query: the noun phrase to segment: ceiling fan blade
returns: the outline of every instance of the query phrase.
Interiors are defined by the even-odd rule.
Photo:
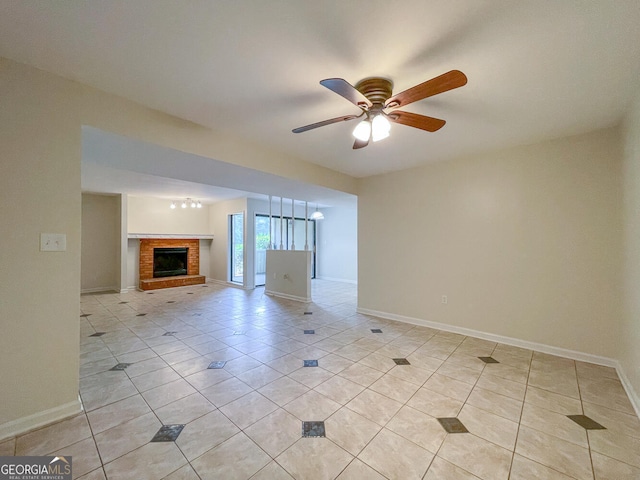
[[[359,117],[359,115],[347,115],[338,117],[315,123],[308,125],[296,128],[291,131],[294,133],[300,133],[320,127],[343,121],[348,121]]]
[[[386,115],[390,121],[400,124],[420,129],[431,132],[435,132],[444,126],[446,122],[445,120],[435,118],[408,112],[398,111],[394,111]]]
[[[360,108],[372,106],[372,103],[359,91],[345,80],[340,78],[331,78],[331,79],[320,80],[320,84],[341,96]]]
[[[356,139],[353,146],[353,150],[358,149],[366,147],[369,143],[369,139],[365,140],[367,141],[361,141],[363,140]]]
[[[398,108],[428,97],[454,89],[463,86],[467,83],[467,77],[461,72],[457,70],[453,70],[408,89],[390,98],[386,104],[386,108]]]

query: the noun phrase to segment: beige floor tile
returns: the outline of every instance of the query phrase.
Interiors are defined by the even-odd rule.
[[[216,407],[198,392],[193,394],[182,398],[165,406],[155,410],[155,413],[163,424],[186,424],[216,409]]]
[[[434,373],[425,383],[422,387],[430,390],[455,399],[464,402],[467,398],[473,387],[473,385],[436,373]]]
[[[195,358],[189,360],[178,363],[171,366],[177,373],[184,377],[206,370],[211,362],[214,360],[208,356],[203,356]]]
[[[421,387],[407,403],[407,405],[431,416],[436,418],[447,417],[456,417],[463,406],[463,402],[427,389]]]
[[[198,476],[190,465],[184,465],[184,466],[175,471],[162,479],[163,480],[200,480],[200,477]]]
[[[529,480],[533,479],[540,480],[571,480],[573,477],[568,476],[553,469],[517,454],[514,457],[511,470],[510,480]]]
[[[437,419],[412,408],[408,406],[404,406],[399,411],[385,427],[418,445],[435,454],[442,444],[447,434],[440,424]]]
[[[322,368],[336,374],[340,372],[354,364],[354,362],[346,358],[336,355],[332,354],[328,354],[322,358]],[[362,360],[360,363],[364,363]]]
[[[599,405],[583,402],[584,414],[606,427],[609,430],[621,433],[628,436],[640,439],[640,420],[637,416],[610,409]]]
[[[521,425],[519,432],[516,448],[516,453],[568,475],[572,476],[580,480],[593,479],[591,464],[588,450],[574,444]]]
[[[396,365],[388,371],[387,374],[404,380],[414,384],[420,387],[426,382],[433,373],[433,371],[428,370],[412,365]]]
[[[436,371],[442,364],[447,357],[441,358],[437,358],[429,354],[432,353],[427,350],[423,350],[422,348],[415,351],[410,355],[406,357],[409,362],[414,366],[430,371]]]
[[[241,381],[235,377],[232,377],[200,391],[203,396],[205,397],[217,407],[221,407],[253,391],[253,388]]]
[[[527,383],[529,372],[528,364],[526,367],[518,367],[504,363],[498,363],[496,364],[487,364],[484,371],[492,375],[521,383]]]
[[[463,366],[456,363],[452,363],[446,360],[438,369],[436,372],[439,375],[443,375],[468,384],[474,385],[482,372],[476,369]]]
[[[146,373],[135,377],[131,379],[132,382],[141,393],[155,387],[159,386],[181,379],[180,375],[174,371],[171,367],[166,367],[158,370]]]
[[[247,355],[243,355],[227,362],[224,368],[224,370],[231,374],[236,376],[260,366],[262,363],[255,359]]]
[[[353,455],[358,455],[362,450],[380,430],[381,426],[347,408],[341,408],[325,421],[326,437]]]
[[[529,386],[526,393],[525,402],[565,415],[572,415],[581,414],[582,408],[582,404],[580,400],[551,392],[531,386]]]
[[[357,363],[337,374],[353,382],[361,385],[367,387],[384,375],[384,373],[378,370]]]
[[[263,468],[257,473],[251,477],[251,480],[293,480],[293,478],[279,465],[274,461],[272,461]]]
[[[275,459],[287,472],[297,480],[328,480],[336,478],[352,460],[353,456],[326,438],[302,438]]]
[[[337,480],[386,480],[383,476],[361,461],[356,458],[349,464],[337,478]]]
[[[392,368],[396,367],[396,363],[389,357],[375,353],[371,353],[371,354],[361,359],[358,363],[375,369],[385,373],[392,369]]]
[[[596,379],[590,378],[580,378],[580,391],[583,401],[604,406],[608,408],[620,411],[634,416],[635,411],[620,381],[616,378],[609,378],[601,377]]]
[[[278,409],[247,428],[243,431],[267,453],[274,458],[300,439],[302,434],[302,423],[299,419],[282,409]]]
[[[512,457],[512,452],[467,432],[466,434],[449,434],[437,455],[443,459],[484,480],[507,480]]]
[[[596,452],[592,452],[592,461],[596,480],[636,480],[640,479],[640,468],[632,466]]]
[[[225,441],[240,431],[228,418],[218,411],[213,411],[189,423],[187,423],[175,442],[187,459],[192,460]]]
[[[78,478],[78,480],[106,480],[106,475],[105,477],[104,469],[101,467],[80,477],[75,477],[73,478]]]
[[[142,446],[150,442],[150,441],[162,425],[153,413],[149,413],[114,427],[95,436],[96,443],[102,460],[105,464]]]
[[[274,381],[283,376],[283,374],[273,369],[266,365],[261,365],[237,376],[237,378],[254,389],[258,389]]]
[[[285,375],[287,375],[297,370],[302,367],[303,362],[297,357],[288,353],[287,355],[278,358],[267,363],[267,365]]]
[[[334,374],[324,369],[320,367],[306,367],[297,370],[288,375],[292,379],[310,388],[313,388],[324,382],[334,376]]]
[[[92,436],[88,421],[83,413],[72,418],[53,424],[18,437],[16,441],[16,455],[21,456],[30,456],[47,455]]]
[[[578,376],[579,377],[587,378],[591,377],[595,378],[604,377],[615,379],[619,379],[615,368],[592,364],[579,361],[576,361],[576,368]]]
[[[534,370],[532,366],[528,381],[528,384],[535,387],[555,393],[567,396],[576,399],[580,399],[580,392],[578,388],[578,384],[575,372],[568,374],[561,372],[554,371],[550,372]]]
[[[278,406],[259,393],[254,391],[220,408],[220,411],[240,428],[243,429],[254,423],[270,413],[276,410]]]
[[[105,464],[104,469],[109,480],[130,480],[135,478],[137,480],[155,480],[163,478],[185,465],[187,461],[175,444],[172,442],[158,442],[154,443],[149,443],[117,459],[110,463]]]
[[[133,363],[125,370],[126,374],[131,378],[133,378],[144,374],[162,369],[168,367],[168,364],[161,358],[156,355],[148,359],[141,361]],[[121,356],[120,358],[124,358],[133,355],[139,352],[134,352],[134,353]],[[129,361],[124,363],[130,363]]]
[[[466,403],[473,406],[515,422],[519,422],[523,404],[523,402],[511,398],[491,391],[476,387],[472,391],[468,398]]]
[[[525,403],[520,424],[541,431],[588,449],[587,435],[585,429],[571,420],[565,415],[547,410],[529,403]],[[581,414],[576,412],[575,414]]]
[[[503,417],[494,414],[467,404],[462,409],[458,416],[459,419],[471,433],[479,437],[494,443],[510,451],[514,450],[518,429],[518,423],[508,420]]]
[[[480,478],[452,464],[437,456],[433,460],[431,465],[424,478],[424,480],[477,480]]]
[[[72,469],[74,478],[84,475],[101,467],[102,463],[93,438],[88,438],[72,445],[63,448],[55,452],[50,452],[51,455],[60,456],[72,456]]]
[[[364,387],[336,374],[335,376],[314,388],[315,390],[334,401],[343,405],[347,403],[364,390]]]
[[[156,409],[187,396],[197,392],[188,382],[183,379],[180,379],[161,386],[153,388],[145,392],[142,392],[142,396],[152,409]]]
[[[223,369],[208,369],[208,368],[189,375],[183,378],[195,388],[200,391],[217,384],[228,379],[233,378],[233,375]],[[211,362],[209,360],[207,367]]]
[[[369,386],[369,389],[377,392],[404,404],[418,390],[419,386],[414,383],[411,383],[400,378],[387,374]]]
[[[606,430],[590,430],[588,434],[591,450],[605,455],[640,469],[640,439],[628,436],[614,431]]]
[[[402,403],[396,401],[370,390],[365,390],[346,405],[350,409],[358,413],[380,425],[384,426],[398,411],[402,407]]]
[[[261,394],[268,398],[279,406],[283,406],[310,390],[309,388],[288,377],[282,377],[266,385],[258,390]]]
[[[386,429],[382,430],[365,448],[358,456],[359,459],[388,478],[408,479],[422,479],[433,458],[433,454],[402,437]]]
[[[523,401],[527,387],[526,385],[518,382],[515,382],[483,372],[475,386],[504,395],[519,401]]]
[[[140,394],[125,399],[87,413],[87,415],[93,434],[95,435],[113,427],[148,413],[152,411],[151,410]]]
[[[96,387],[81,393],[84,410],[88,412],[123,399],[135,395],[139,393],[137,389],[123,372],[123,380],[119,383],[102,387]]]
[[[313,390],[306,393],[287,404],[283,408],[302,421],[323,421],[343,406]]]
[[[210,450],[200,457],[190,463],[201,478],[218,478],[228,480],[244,480],[249,478],[260,470],[270,462],[271,458],[243,433],[240,432],[223,443]]]

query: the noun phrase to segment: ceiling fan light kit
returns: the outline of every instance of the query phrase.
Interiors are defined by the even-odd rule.
[[[366,78],[357,83],[354,87],[342,78],[323,79],[320,84],[343,97],[362,110],[361,115],[348,115],[335,118],[293,129],[293,133],[300,133],[330,124],[351,120],[365,116],[353,131],[353,135],[356,139],[352,149],[364,148],[371,141],[375,142],[388,137],[392,122],[435,133],[447,123],[443,120],[414,113],[401,111],[396,109],[431,96],[461,87],[467,83],[467,78],[461,71],[453,70],[415,86],[392,97],[393,83],[389,79],[378,77]]]

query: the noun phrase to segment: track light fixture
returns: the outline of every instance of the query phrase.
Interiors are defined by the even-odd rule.
[[[201,202],[199,200],[195,200],[190,198],[186,198],[186,199],[181,201],[181,208],[186,209],[187,207],[196,208],[200,209],[202,206]],[[177,203],[176,201],[172,201],[169,208],[173,209],[177,208]]]

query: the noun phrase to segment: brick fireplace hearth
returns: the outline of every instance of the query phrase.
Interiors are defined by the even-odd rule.
[[[205,277],[199,274],[199,239],[146,239],[142,238],[140,242],[139,275],[139,288],[142,290],[149,290],[182,286],[201,284],[205,283]],[[185,275],[155,278],[153,276],[154,248],[188,248],[187,261],[187,274]]]

